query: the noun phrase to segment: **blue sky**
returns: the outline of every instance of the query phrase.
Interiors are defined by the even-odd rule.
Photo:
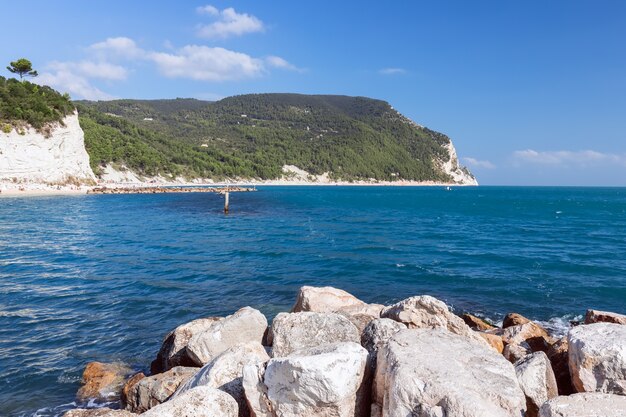
[[[42,75],[38,79],[81,99],[193,97],[212,100],[231,95],[258,92],[287,92],[358,95],[383,99],[416,122],[451,136],[462,162],[470,167],[482,184],[539,185],[626,185],[626,2],[617,0],[593,1],[415,1],[409,2],[337,1],[296,2],[208,1],[36,1],[3,3],[3,35],[0,41],[0,62],[6,62],[27,56]]]

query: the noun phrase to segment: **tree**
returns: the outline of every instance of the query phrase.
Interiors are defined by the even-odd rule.
[[[21,80],[25,76],[35,77],[38,76],[38,72],[32,69],[32,64],[29,60],[24,58],[21,58],[16,61],[10,62],[10,66],[7,66],[7,68],[10,72],[15,73],[19,75]]]

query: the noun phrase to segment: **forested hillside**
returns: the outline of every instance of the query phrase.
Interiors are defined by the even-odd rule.
[[[62,95],[50,87],[37,85],[27,81],[22,81],[12,78],[7,79],[0,76],[0,125],[6,134],[15,128],[21,129],[24,125],[29,125],[39,130],[50,123],[59,122],[68,114],[74,112],[74,106],[67,95]]]
[[[215,102],[209,102],[190,99],[160,100],[120,100],[100,102],[77,102],[79,113],[94,171],[98,173],[102,165],[110,162],[123,165],[141,174],[152,175],[159,173],[192,177],[231,178],[235,177],[271,179],[281,177],[283,165],[295,165],[313,174],[329,172],[334,179],[350,180],[374,178],[380,180],[451,181],[450,176],[441,169],[441,162],[451,159],[446,147],[450,142],[446,136],[415,124],[398,113],[386,102],[362,97],[324,96],[289,94],[256,94],[231,97]]]

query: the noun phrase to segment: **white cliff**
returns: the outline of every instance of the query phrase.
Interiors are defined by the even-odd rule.
[[[63,125],[58,125],[52,129],[49,136],[38,132],[34,128],[22,129],[19,133],[15,128],[9,133],[0,132],[0,182],[7,182],[23,184],[47,184],[51,185],[73,183],[91,183],[95,182],[95,176],[90,167],[88,154],[85,149],[84,134],[79,124],[78,115],[75,113],[64,118]]]
[[[443,147],[448,151],[449,159],[447,160],[440,161],[441,169],[452,178],[454,182],[460,185],[478,185],[476,178],[466,169],[460,166],[455,148],[451,141]]]

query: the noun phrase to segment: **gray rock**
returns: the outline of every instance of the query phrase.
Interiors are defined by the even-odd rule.
[[[362,301],[345,291],[331,287],[315,287],[305,286],[300,289],[298,297],[294,306],[291,312],[309,312],[332,313],[338,313],[343,315],[351,321],[357,328],[361,332],[369,322],[375,318],[379,318],[382,310],[385,306],[378,304],[368,304]]]
[[[382,346],[398,332],[407,328],[405,324],[386,318],[380,318],[371,321],[364,330],[361,335],[361,345],[375,358],[378,351]]]
[[[190,390],[178,397],[157,406],[142,414],[141,417],[238,417],[238,407],[235,399],[223,391],[205,386],[200,386]]]
[[[560,396],[548,401],[541,406],[539,413],[539,417],[622,417],[626,416],[626,396],[621,396],[613,394],[595,393],[580,393],[567,396]]]
[[[142,413],[168,400],[180,386],[186,382],[198,372],[200,368],[192,367],[175,367],[165,372],[143,378],[140,380],[129,389],[126,398],[126,409],[136,413]]]
[[[451,312],[448,308],[445,303],[431,296],[423,295],[408,298],[385,308],[381,313],[381,317],[385,318],[389,318],[405,324],[409,329],[424,328],[431,329],[442,328],[456,334],[461,335],[478,342],[480,344],[486,345],[487,342],[477,335],[462,319]]]
[[[513,365],[486,344],[477,344],[465,337],[440,328],[432,329],[409,329],[398,332],[378,353],[378,363],[374,384],[374,400],[380,406],[384,417],[405,417],[410,416],[445,417],[522,417],[526,411],[525,396],[518,383]]]
[[[186,347],[186,351],[190,359],[198,366],[204,366],[221,353],[231,347],[244,342],[254,341],[262,343],[264,334],[267,329],[267,320],[263,314],[257,310],[250,307],[244,307],[232,315],[226,317],[213,322],[203,331],[192,335]]]
[[[272,351],[272,357],[284,357],[297,350],[316,347],[326,344],[341,342],[360,342],[360,336],[356,327],[345,316],[335,313],[298,312],[300,313],[279,313],[273,321],[271,329]]]
[[[569,367],[574,388],[577,392],[600,392],[626,395],[626,326],[610,323],[596,323],[592,324],[577,326],[571,329],[568,334],[569,354]]]
[[[325,345],[293,352],[290,356],[271,359],[266,366],[262,364],[246,366],[244,370],[244,383],[245,393],[254,416],[259,417],[364,417],[368,415],[370,404],[367,400],[367,386],[364,382],[368,352],[357,343],[345,342]]]
[[[502,353],[504,357],[512,363],[514,363],[524,358],[533,352],[528,345],[524,341],[521,345],[515,344],[509,344],[505,346]]]
[[[176,366],[199,366],[189,356],[187,349],[187,345],[193,336],[208,331],[215,322],[222,320],[222,318],[216,317],[211,317],[207,318],[201,318],[181,325],[166,335],[156,359],[151,364],[151,373],[156,374],[164,372]]]
[[[333,287],[319,287],[303,286],[300,289],[296,302],[291,311],[292,312],[315,312],[326,313],[335,312],[342,308],[355,306],[358,307],[365,305],[365,303],[347,292]]]
[[[244,417],[249,415],[248,405],[247,405],[242,384],[243,374],[243,369],[245,365],[262,363],[268,362],[269,357],[264,347],[259,342],[249,342],[236,345],[223,352],[206,365],[193,377],[180,386],[172,398],[175,398],[198,386],[206,386],[219,389],[229,394],[237,401],[239,408],[239,416]]]
[[[268,398],[268,388],[264,383],[264,379],[267,363],[260,363],[256,364],[250,364],[243,367],[243,377],[242,384],[247,403],[252,417],[275,417],[273,407]]]
[[[556,380],[549,360],[547,356],[544,352],[536,352],[515,363],[515,371],[520,385],[526,397],[527,411],[527,417],[537,417],[539,408],[544,402],[557,396],[558,390]]]

